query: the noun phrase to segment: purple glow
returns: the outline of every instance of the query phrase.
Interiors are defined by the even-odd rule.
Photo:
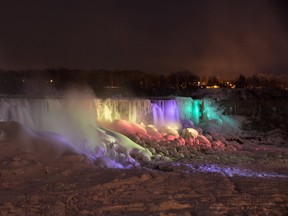
[[[165,124],[179,125],[180,124],[180,120],[179,109],[176,100],[172,99],[168,100],[159,100],[151,101],[153,105],[153,116],[154,124],[158,126],[162,126]]]
[[[244,169],[240,169],[242,168],[227,166],[223,165],[211,164],[201,165],[197,166],[192,164],[176,163],[178,164],[173,164],[177,167],[185,168],[184,169],[185,171],[194,173],[194,172],[215,173],[219,173],[226,176],[231,177],[237,176],[248,177],[269,178],[288,178],[288,176],[284,174],[270,173],[263,172],[259,171],[255,171]]]

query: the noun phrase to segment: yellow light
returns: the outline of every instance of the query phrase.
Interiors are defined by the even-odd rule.
[[[51,78],[50,83],[53,83],[53,80]]]

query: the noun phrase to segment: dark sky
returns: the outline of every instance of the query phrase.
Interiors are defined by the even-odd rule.
[[[135,69],[150,72],[169,72],[181,70],[190,70],[199,75],[216,75],[222,77],[231,77],[241,73],[246,75],[261,72],[279,74],[288,74],[288,35],[287,2],[278,0],[145,0],[48,0],[8,0],[0,2],[0,68],[7,69],[37,69],[65,67],[83,69],[101,69],[120,70]]]

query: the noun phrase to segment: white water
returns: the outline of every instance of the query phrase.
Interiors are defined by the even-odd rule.
[[[101,156],[114,155],[114,160],[116,156],[110,152],[117,151],[127,157],[135,149],[143,153],[139,154],[147,159],[152,154],[122,135],[107,129],[98,127],[98,122],[112,122],[118,119],[125,120],[131,123],[135,123],[139,124],[143,122],[147,125],[152,123],[158,127],[165,126],[181,129],[182,124],[185,120],[194,121],[197,125],[200,121],[201,112],[199,102],[195,101],[190,98],[155,99],[151,100],[145,99],[96,99],[91,95],[75,93],[70,96],[61,99],[53,98],[0,98],[0,120],[6,122],[15,121],[21,124],[20,126],[5,124],[1,124],[1,131],[7,132],[7,125],[10,127],[26,128],[30,135],[47,139],[49,138],[49,132],[54,141],[57,136],[59,143],[63,143],[63,140],[74,148],[80,153],[87,154],[91,159],[94,155],[98,154],[95,149],[101,149],[100,152],[104,152]],[[219,118],[219,115],[214,115],[213,111],[208,114]],[[206,113],[206,117],[208,108],[201,110]],[[127,131],[123,134],[130,134]]]
[[[99,128],[97,122],[97,105],[99,106],[97,99],[87,97],[85,98],[47,99],[3,98],[0,101],[0,111],[1,121],[0,128],[2,137],[2,141],[12,141],[16,144],[30,150],[40,149],[41,145],[51,145],[56,152],[61,149],[62,153],[64,145],[67,151],[74,151],[86,155],[93,160],[98,153],[98,157],[110,157],[106,161],[111,159],[121,163],[124,157],[130,160],[129,165],[132,160],[129,154],[134,150],[138,150],[140,156],[149,159],[151,153],[125,137],[118,136],[104,129]],[[120,167],[119,166],[114,163],[113,167]],[[102,153],[99,155],[99,148]],[[129,117],[133,119],[132,114]]]

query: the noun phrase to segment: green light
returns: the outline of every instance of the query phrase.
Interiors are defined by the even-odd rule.
[[[193,103],[193,112],[192,119],[194,123],[194,124],[198,125],[199,124],[200,116],[201,116],[199,102],[198,100],[194,100]]]
[[[203,115],[204,119],[209,120],[207,121],[216,120],[217,122],[217,124],[222,125],[223,122],[221,118],[222,116],[221,110],[219,108],[215,103],[214,105],[213,101],[206,99],[205,99],[203,103],[204,106],[203,111]]]

